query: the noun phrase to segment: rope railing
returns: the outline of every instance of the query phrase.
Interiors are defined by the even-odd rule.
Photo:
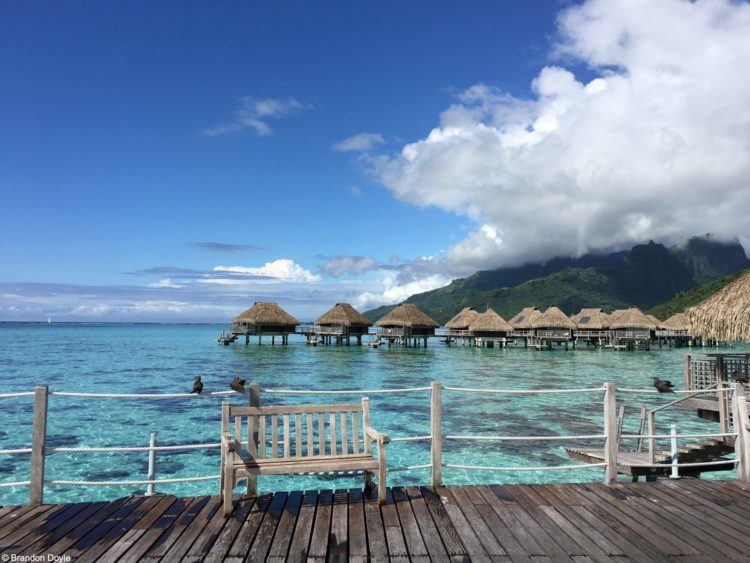
[[[49,395],[53,396],[68,397],[93,398],[139,399],[158,399],[181,398],[196,398],[208,396],[221,396],[242,394],[232,390],[227,391],[216,391],[198,394],[196,393],[108,393],[86,392],[77,392],[49,391]]]
[[[15,482],[8,482],[0,483],[0,488],[11,487],[24,486],[28,486],[32,483],[29,481],[17,481]]]
[[[27,396],[34,396],[35,392],[31,391],[29,392],[16,392],[4,393],[0,394],[0,399],[5,398],[11,398]]]
[[[432,440],[432,435],[422,435],[418,436],[394,437],[390,437],[390,442],[404,442],[421,441],[425,441]]]
[[[618,464],[623,466],[635,468],[670,468],[674,467],[678,468],[683,467],[697,467],[710,466],[727,465],[732,464],[736,465],[740,461],[735,459],[725,459],[716,461],[702,462],[674,463],[668,460],[661,463],[628,463],[620,461]]]
[[[667,397],[671,394],[692,394],[699,395],[697,394],[709,393],[730,392],[733,390],[728,387],[719,389],[718,388],[695,390],[683,390],[675,389],[671,390],[667,393],[662,393],[655,389],[624,388],[618,387],[615,389],[619,392],[638,394],[654,394],[663,395]]]
[[[206,481],[220,479],[220,475],[211,475],[209,476],[187,477],[159,479],[135,480],[113,481],[88,481],[66,480],[45,480],[45,484],[49,485],[72,486],[129,486],[157,484],[176,483]]]
[[[638,439],[683,438],[698,438],[721,437],[738,437],[738,432],[730,432],[728,433],[712,433],[690,434],[624,434],[620,435],[620,438],[625,439]]]
[[[568,470],[588,468],[603,467],[607,465],[606,461],[599,463],[591,463],[571,465],[547,466],[487,466],[467,465],[447,463],[443,463],[443,467],[457,469],[471,470],[488,471],[502,471],[506,472],[519,471],[541,471]]]
[[[493,389],[475,388],[448,386],[442,386],[443,390],[459,392],[468,392],[515,395],[516,394],[534,394],[585,393],[602,392],[606,389],[603,387],[590,388],[572,389]]]
[[[263,393],[275,394],[298,395],[337,395],[370,394],[374,395],[381,394],[405,393],[431,391],[431,387],[426,387],[401,388],[389,389],[369,389],[347,390],[306,390],[284,389],[263,389]]]
[[[19,448],[17,449],[8,449],[0,450],[0,455],[11,455],[24,454],[28,454],[32,452],[32,448]]]
[[[482,441],[519,441],[540,440],[545,441],[568,440],[583,440],[604,439],[608,438],[606,434],[596,434],[594,435],[577,435],[559,436],[555,435],[519,436],[504,436],[482,435],[444,435],[442,439],[457,440]]]

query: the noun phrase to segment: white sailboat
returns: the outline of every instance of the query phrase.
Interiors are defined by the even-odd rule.
[[[52,324],[51,317],[52,316],[48,315],[48,324]]]

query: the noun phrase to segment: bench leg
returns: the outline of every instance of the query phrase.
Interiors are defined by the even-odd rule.
[[[372,491],[372,473],[369,471],[365,470],[364,473],[364,492],[366,496],[369,496]]]
[[[253,497],[257,496],[257,483],[258,475],[248,475],[247,479],[247,483],[246,494]]]
[[[381,465],[378,471],[378,500],[379,504],[384,504],[386,500],[386,471],[384,465]]]
[[[225,465],[222,472],[223,478],[222,494],[223,498],[223,513],[225,517],[231,516],[233,509],[233,504],[232,497],[234,480],[233,467],[232,468],[233,460],[231,454],[225,461]]]

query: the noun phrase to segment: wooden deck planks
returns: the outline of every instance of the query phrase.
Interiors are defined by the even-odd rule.
[[[388,491],[385,505],[379,505],[375,494],[366,495],[359,490],[288,492],[236,498],[234,516],[223,518],[220,497],[177,498],[170,496],[132,497],[106,502],[2,508],[0,512],[0,551],[4,554],[66,554],[78,561],[242,561],[246,560],[335,561],[391,560],[396,561],[573,561],[602,563],[608,561],[748,561],[750,538],[745,531],[750,515],[750,487],[738,482],[685,479],[607,486],[596,484],[512,485],[429,487],[396,487]]]

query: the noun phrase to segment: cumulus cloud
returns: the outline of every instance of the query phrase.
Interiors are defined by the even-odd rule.
[[[747,237],[750,232],[750,109],[750,75],[745,71],[750,55],[750,6],[746,2],[667,0],[590,0],[562,11],[558,20],[559,39],[552,52],[557,64],[542,68],[533,82],[531,97],[521,99],[481,83],[466,90],[441,114],[438,125],[423,138],[403,147],[396,156],[371,159],[378,177],[400,200],[420,206],[433,206],[470,217],[477,227],[462,241],[447,250],[443,259],[444,271],[462,275],[483,268],[514,265],[632,244],[650,239],[670,241],[709,231],[719,238]],[[586,65],[595,76],[583,81],[569,69]]]
[[[405,281],[395,273],[390,273],[385,275],[381,281],[382,287],[374,291],[366,291],[359,294],[355,299],[353,305],[357,308],[363,310],[382,305],[400,303],[412,295],[441,287],[449,283],[450,279],[438,274],[419,277],[410,281]]]
[[[363,132],[344,139],[332,145],[332,150],[339,152],[365,152],[370,150],[376,146],[384,143],[385,141],[382,135],[375,133],[371,133]]]
[[[165,278],[159,281],[149,284],[148,283],[148,287],[155,288],[171,288],[175,289],[184,287],[184,285],[175,283],[172,282],[171,278]]]
[[[257,267],[231,266],[215,266],[212,271],[219,273],[227,273],[242,276],[249,276],[255,278],[267,278],[270,280],[276,280],[311,283],[320,281],[320,276],[312,273],[290,259],[278,259],[274,261],[265,263],[263,266]]]
[[[240,98],[232,120],[226,123],[203,130],[204,135],[211,137],[225,135],[240,132],[244,130],[253,130],[260,136],[270,136],[273,132],[268,120],[282,118],[308,108],[305,104],[294,98],[259,98],[246,96]]]

